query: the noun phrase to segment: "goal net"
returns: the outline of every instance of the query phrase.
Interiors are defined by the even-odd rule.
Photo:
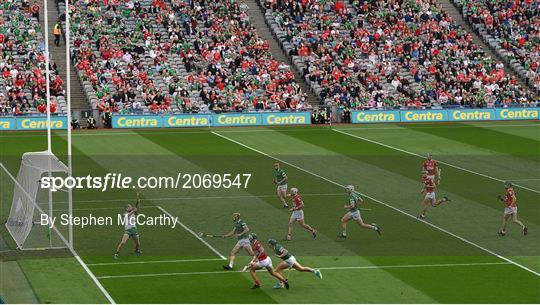
[[[6,223],[7,229],[20,249],[32,249],[63,248],[68,247],[67,235],[68,231],[67,225],[60,225],[61,213],[67,214],[69,202],[67,192],[61,190],[53,191],[41,187],[41,179],[48,176],[55,177],[66,177],[69,168],[52,153],[48,151],[43,152],[28,152],[23,154],[16,179],[3,165],[2,180],[7,181],[7,185],[3,185],[3,191],[12,192],[11,208]],[[50,225],[49,220],[53,217],[57,218],[55,226]]]

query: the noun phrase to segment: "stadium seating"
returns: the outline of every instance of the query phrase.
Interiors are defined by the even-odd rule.
[[[34,115],[46,112],[46,89],[44,41],[41,27],[36,15],[32,14],[32,5],[27,1],[15,0],[17,1],[3,1],[0,5],[0,115]],[[63,81],[58,74],[55,63],[51,61],[50,68],[51,104],[51,112],[55,114],[66,114],[66,103],[64,97]]]
[[[503,65],[486,56],[485,52],[473,43],[471,35],[455,24],[448,15],[431,0],[391,1],[366,1],[356,0],[351,3],[339,0],[317,1],[268,0],[261,4],[267,8],[266,17],[267,22],[281,42],[283,47],[292,57],[296,67],[302,72],[315,91],[328,101],[354,108],[384,109],[410,107],[476,107],[533,104],[537,102],[526,89],[519,86],[514,78],[505,73]]]
[[[504,58],[506,59],[513,69],[533,87],[540,93],[540,71],[539,67],[540,57],[540,2],[532,0],[499,0],[495,1],[481,0],[466,1],[462,0],[454,0],[457,5],[462,8],[462,13],[470,22],[489,45]]]
[[[267,49],[267,43],[258,36],[254,27],[250,24],[246,9],[234,1],[196,1],[174,0],[170,2],[145,0],[140,2],[96,1],[81,1],[76,1],[72,13],[71,31],[73,40],[73,59],[84,87],[85,93],[93,107],[114,112],[129,113],[191,112],[261,110],[283,110],[291,108],[309,108],[304,95],[295,81],[293,72],[284,64],[273,60]]]

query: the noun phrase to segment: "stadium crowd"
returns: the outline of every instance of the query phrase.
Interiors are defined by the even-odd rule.
[[[46,64],[42,31],[39,21],[40,6],[37,0],[31,3],[27,0],[18,1],[0,1],[0,115],[12,115],[16,116],[46,112],[46,79],[45,72]],[[51,60],[50,64],[51,112],[57,112],[57,99],[63,100],[63,82],[58,73],[56,65]]]
[[[484,51],[473,43],[472,36],[454,23],[448,15],[432,0],[372,0],[354,0],[351,4],[337,0],[317,1],[269,0],[264,4],[271,10],[272,20],[278,24],[281,33],[276,34],[292,46],[289,55],[301,57],[303,65],[303,72],[313,84],[320,86],[321,98],[344,107],[356,109],[421,107],[487,107],[511,105],[536,104],[537,102],[526,88],[522,88],[513,77],[505,73],[503,64],[487,56]]]
[[[509,52],[511,59],[515,59],[524,67],[527,72],[526,76],[531,85],[540,91],[540,71],[539,67],[540,57],[540,2],[532,0],[481,0],[465,1],[461,0],[460,3],[466,7],[467,17],[472,24],[483,24],[486,30],[498,43],[501,48]]]
[[[81,1],[74,6],[72,13],[72,31],[74,38],[74,60],[83,80],[89,82],[96,98],[95,106],[103,112],[150,112],[157,113],[166,111],[185,112],[219,112],[253,110],[283,110],[310,109],[305,96],[294,79],[294,74],[288,66],[274,59],[268,51],[268,43],[258,36],[254,27],[250,24],[246,9],[235,1],[222,2],[199,0],[192,1],[174,0],[167,2],[162,0],[144,1]]]

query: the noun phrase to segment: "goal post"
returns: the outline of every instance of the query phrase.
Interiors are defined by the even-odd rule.
[[[49,189],[43,189],[40,184],[42,177],[47,176],[66,176],[69,172],[68,167],[49,151],[29,152],[23,154],[16,178],[11,174],[4,165],[0,163],[4,180],[8,180],[12,190],[12,202],[9,215],[5,225],[8,231],[16,243],[18,248],[23,250],[30,249],[65,248],[71,248],[68,235],[71,230],[68,226],[63,227],[58,225],[52,226],[44,224],[43,219],[50,220],[52,216],[59,218],[60,213],[67,213],[67,209],[71,204],[66,192],[62,191],[53,192]],[[3,189],[9,192],[9,186]]]

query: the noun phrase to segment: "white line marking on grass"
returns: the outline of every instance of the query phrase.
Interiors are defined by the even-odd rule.
[[[195,262],[216,261],[220,261],[223,259],[219,258],[209,258],[207,259],[189,259],[167,260],[161,260],[139,261],[124,262],[106,263],[95,263],[87,264],[87,266],[107,266],[122,265],[143,264],[151,264],[172,263],[178,263]]]
[[[198,236],[195,232],[178,220],[176,222],[187,231],[197,238],[200,241],[223,260],[226,260],[226,257],[223,255],[216,249],[205,240]],[[174,219],[174,216],[160,206],[155,206],[168,216]]]
[[[504,265],[510,265],[510,263],[504,262],[488,262],[484,263],[466,263],[444,264],[440,264],[396,265],[385,265],[379,266],[375,265],[367,266],[354,266],[332,267],[320,267],[319,270],[344,270],[367,269],[414,268],[424,268],[447,267],[458,267],[481,266]],[[244,271],[238,270],[233,271],[213,271],[191,272],[158,273],[142,274],[121,275],[99,276],[98,279],[132,278],[141,277],[149,277],[172,276],[195,275],[229,274],[234,273],[241,273]],[[257,270],[257,272],[266,272],[266,270]]]
[[[376,202],[394,210],[415,220],[423,222],[427,225],[439,230],[460,240],[471,245],[476,247],[501,259],[536,275],[540,277],[540,273],[494,252],[486,248],[466,239],[438,226],[428,222],[424,220],[419,219],[415,216],[391,205],[368,195],[363,193],[358,192],[359,194]],[[257,149],[220,134],[212,131],[212,133],[227,140],[237,144],[258,153],[305,172],[328,182],[340,187],[345,188],[345,186],[339,183],[315,173],[303,168],[299,166],[270,155]]]
[[[505,179],[508,181],[539,181],[540,179],[540,178],[531,178],[527,179]]]
[[[353,134],[337,129],[332,129],[336,132],[365,141],[385,147],[411,155],[416,156],[421,158],[425,158],[425,156],[399,148],[373,140],[360,136]],[[453,164],[448,163],[443,161],[437,160],[440,163],[460,170],[474,174],[500,182],[504,182],[505,180],[494,177],[481,173],[461,167]],[[514,185],[526,190],[540,194],[540,191],[533,189],[514,183]]]
[[[105,288],[102,285],[98,279],[83,261],[78,255],[75,255],[75,258],[87,273],[105,296],[110,303],[112,304],[116,304],[116,303]],[[73,249],[72,251],[74,255],[75,253],[76,254]]]

